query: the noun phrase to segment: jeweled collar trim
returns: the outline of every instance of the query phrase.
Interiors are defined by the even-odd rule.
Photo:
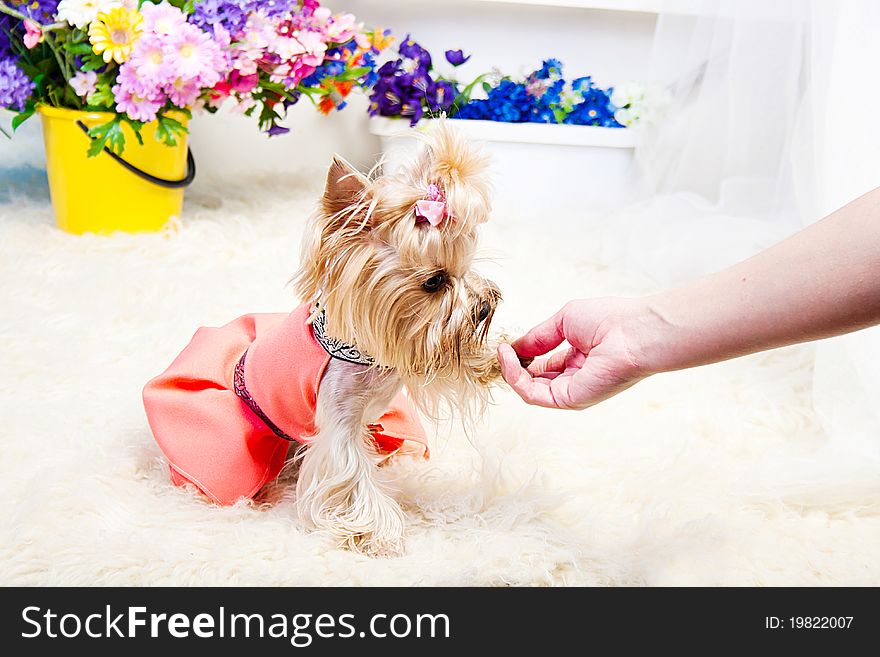
[[[287,434],[270,420],[256,402],[247,388],[244,375],[247,349],[242,355],[236,365],[234,371],[234,375],[233,388],[235,393],[266,425],[276,436],[290,442],[295,440]]]
[[[332,357],[350,363],[371,366],[375,364],[375,359],[364,353],[354,346],[335,338],[331,337],[326,334],[326,319],[324,311],[320,311],[315,316],[312,322],[313,332],[316,339],[326,352]]]

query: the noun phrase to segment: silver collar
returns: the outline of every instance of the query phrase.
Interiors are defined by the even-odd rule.
[[[326,319],[324,311],[320,311],[315,316],[312,322],[313,332],[316,339],[326,352],[332,357],[350,363],[371,366],[375,364],[375,360],[371,357],[361,351],[355,346],[329,336],[326,333]]]

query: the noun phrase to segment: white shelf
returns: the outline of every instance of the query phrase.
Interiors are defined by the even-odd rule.
[[[631,128],[607,128],[595,126],[583,126],[563,124],[511,123],[477,120],[465,120],[451,119],[450,123],[473,139],[494,142],[525,143],[566,146],[586,146],[610,148],[633,148],[635,144],[635,131]],[[382,117],[372,117],[369,122],[370,132],[375,135],[383,137],[405,136],[411,129],[407,120]]]
[[[662,0],[473,0],[479,2],[489,2],[497,4],[508,4],[561,7],[568,8],[591,9],[648,13],[660,13]]]
[[[633,13],[651,14],[668,13],[690,15],[699,15],[701,11],[701,0],[458,0],[459,3],[473,3],[502,5],[513,5],[537,7],[551,7],[567,9],[576,9],[610,11]],[[409,0],[409,4],[434,5],[439,9],[448,10],[448,2],[440,2],[436,0]],[[379,0],[390,5],[391,0]]]
[[[611,11],[657,14],[662,12],[680,14],[699,15],[701,10],[701,0],[471,0],[475,2],[514,5],[523,5]]]

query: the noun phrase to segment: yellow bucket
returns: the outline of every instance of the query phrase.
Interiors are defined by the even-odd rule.
[[[113,120],[113,114],[40,106],[51,200],[57,224],[63,230],[78,234],[89,232],[108,234],[116,231],[139,232],[160,230],[172,216],[180,216],[183,202],[184,188],[194,177],[195,171],[185,138],[179,138],[176,146],[170,147],[155,139],[156,122],[145,124],[141,130],[143,145],[139,144],[130,126],[123,122],[122,127],[126,139],[123,156],[114,158],[107,150],[95,157],[86,156],[91,140],[79,123],[89,128]],[[181,114],[168,113],[173,118],[186,125],[186,117]]]

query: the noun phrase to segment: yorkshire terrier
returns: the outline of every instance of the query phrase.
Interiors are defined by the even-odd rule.
[[[427,456],[426,439],[414,407],[432,415],[443,402],[467,417],[487,399],[487,388],[500,374],[493,344],[489,345],[489,327],[501,296],[495,284],[472,271],[480,225],[490,217],[489,160],[445,122],[423,136],[423,150],[413,163],[386,174],[365,176],[337,157],[331,163],[322,200],[305,234],[295,289],[305,303],[289,315],[247,315],[221,328],[202,328],[166,372],[146,385],[144,399],[150,425],[169,462],[174,483],[193,484],[221,505],[254,496],[284,465],[290,440],[304,444],[295,457],[301,460],[296,487],[296,507],[301,520],[311,528],[328,531],[342,544],[369,554],[394,554],[403,551],[404,515],[379,467],[389,455],[419,447]]]

